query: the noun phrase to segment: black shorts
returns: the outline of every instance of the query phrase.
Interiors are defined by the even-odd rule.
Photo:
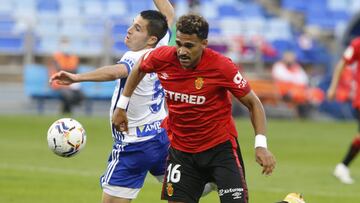
[[[236,140],[234,140],[235,146],[233,146],[229,140],[203,152],[193,154],[184,152],[171,148],[169,150],[169,154],[168,163],[162,190],[162,199],[165,200],[192,203],[198,202],[202,194],[204,187],[207,182],[215,182],[218,188],[218,194],[222,203],[231,203],[235,202],[240,203],[248,203],[248,193],[244,175],[243,164],[239,146]]]

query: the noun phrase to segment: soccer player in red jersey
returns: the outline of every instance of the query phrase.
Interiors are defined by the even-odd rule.
[[[348,166],[355,158],[359,152],[360,148],[360,86],[359,88],[360,82],[360,37],[356,37],[358,38],[353,39],[351,43],[344,52],[342,57],[337,64],[333,74],[331,83],[329,88],[327,92],[327,96],[329,100],[333,100],[336,95],[336,91],[339,81],[341,75],[346,66],[352,64],[357,63],[356,72],[356,87],[357,87],[353,101],[353,106],[356,111],[356,116],[358,123],[358,134],[354,138],[349,148],[349,149],[342,162],[335,167],[334,174],[340,181],[346,184],[351,184],[355,181],[350,177],[350,172]]]
[[[243,164],[238,142],[236,129],[231,113],[231,100],[230,93],[234,95],[240,102],[248,108],[255,133],[255,152],[256,160],[263,168],[262,173],[268,175],[272,173],[275,166],[275,159],[272,154],[267,148],[266,133],[266,119],[263,107],[260,101],[241,74],[235,64],[228,58],[206,47],[209,27],[205,19],[197,15],[191,14],[180,17],[176,25],[177,29],[176,38],[176,47],[164,46],[145,53],[141,62],[135,66],[129,77],[122,95],[113,116],[113,122],[116,128],[121,131],[127,131],[127,121],[126,112],[127,104],[133,91],[145,73],[156,72],[164,90],[169,113],[162,124],[167,131],[171,145],[169,151],[166,176],[163,183],[162,198],[171,202],[198,202],[206,182],[215,182],[218,188],[218,192],[221,202],[239,202],[244,203],[248,202],[248,193],[245,180]]]

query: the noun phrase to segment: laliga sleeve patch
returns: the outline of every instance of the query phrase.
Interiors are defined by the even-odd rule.
[[[343,55],[344,58],[348,60],[350,60],[353,56],[354,52],[354,48],[351,46],[349,46],[345,51]]]

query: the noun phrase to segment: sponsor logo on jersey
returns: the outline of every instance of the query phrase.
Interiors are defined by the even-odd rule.
[[[173,196],[174,189],[172,185],[172,183],[167,183],[167,187],[166,188],[168,196],[171,196],[169,197]]]
[[[161,120],[160,120],[152,123],[143,125],[138,127],[136,127],[136,133],[138,137],[141,137],[154,135],[160,133],[162,129],[161,126]]]
[[[203,87],[204,81],[205,80],[201,77],[198,77],[195,81],[195,87],[198,91],[199,90]]]
[[[165,95],[166,98],[177,102],[180,102],[192,104],[204,104],[206,100],[205,96],[197,95],[193,95],[181,93],[170,91],[164,89]]]
[[[244,88],[247,84],[247,82],[243,77],[240,72],[236,72],[238,73],[234,76],[233,81],[234,83],[238,85],[238,88]]]

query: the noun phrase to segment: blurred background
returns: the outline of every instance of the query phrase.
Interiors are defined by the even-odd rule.
[[[261,177],[261,169],[254,160],[253,129],[244,109],[234,101],[233,111],[236,122],[245,163],[251,202],[261,203],[278,202],[291,192],[302,192],[307,203],[349,203],[360,202],[359,187],[360,167],[358,159],[351,167],[353,176],[357,183],[352,185],[344,185],[332,176],[335,165],[340,161],[345,150],[356,131],[351,102],[353,89],[354,67],[349,67],[342,79],[342,94],[337,95],[337,100],[330,102],[325,99],[324,94],[329,85],[333,69],[351,39],[360,35],[360,0],[172,0],[177,16],[191,12],[201,13],[210,23],[209,46],[229,57],[235,62],[263,103],[268,116],[271,151],[275,154],[278,163],[274,174],[270,177]],[[101,194],[98,181],[106,166],[106,160],[112,145],[109,129],[108,112],[115,82],[97,83],[81,83],[80,88],[82,102],[74,107],[70,113],[85,126],[88,137],[86,149],[76,157],[69,159],[57,157],[47,148],[46,133],[49,126],[56,120],[63,117],[59,92],[48,85],[49,69],[54,53],[61,51],[68,55],[73,55],[78,72],[85,72],[101,66],[115,63],[127,49],[123,42],[128,26],[140,11],[154,8],[152,0],[0,0],[0,202],[13,203],[32,202],[78,202],[100,202]],[[301,77],[294,76],[289,79],[302,84],[299,96],[294,99],[280,87],[275,69],[291,63],[295,70],[299,70]],[[159,197],[161,185],[149,175],[144,189],[134,202],[162,202]],[[214,191],[200,202],[218,202],[218,195]],[[292,90],[298,90],[296,86],[284,85]]]
[[[236,63],[264,103],[269,117],[299,117],[295,104],[286,100],[279,94],[271,71],[274,64],[281,59],[284,52],[290,51],[295,54],[297,62],[304,68],[309,79],[308,85],[326,91],[329,85],[333,68],[345,47],[354,36],[360,34],[360,1],[356,0],[179,0],[172,0],[177,16],[191,12],[200,13],[210,22],[209,47],[229,56]],[[127,49],[123,41],[128,26],[139,11],[154,8],[152,1],[147,0],[1,0],[0,9],[0,89],[1,95],[0,114],[56,114],[60,112],[58,93],[48,86],[47,58],[57,51],[61,49],[61,40],[64,36],[69,39],[68,50],[79,57],[79,72],[86,71],[105,65],[115,63]],[[77,114],[96,114],[107,115],[114,82],[107,83],[85,83],[80,87],[85,96],[84,102],[73,110]],[[312,105],[306,118],[321,119],[352,119],[352,110],[349,97],[339,101],[329,102],[321,98]],[[242,107],[234,106],[234,116],[240,116],[244,113]]]

